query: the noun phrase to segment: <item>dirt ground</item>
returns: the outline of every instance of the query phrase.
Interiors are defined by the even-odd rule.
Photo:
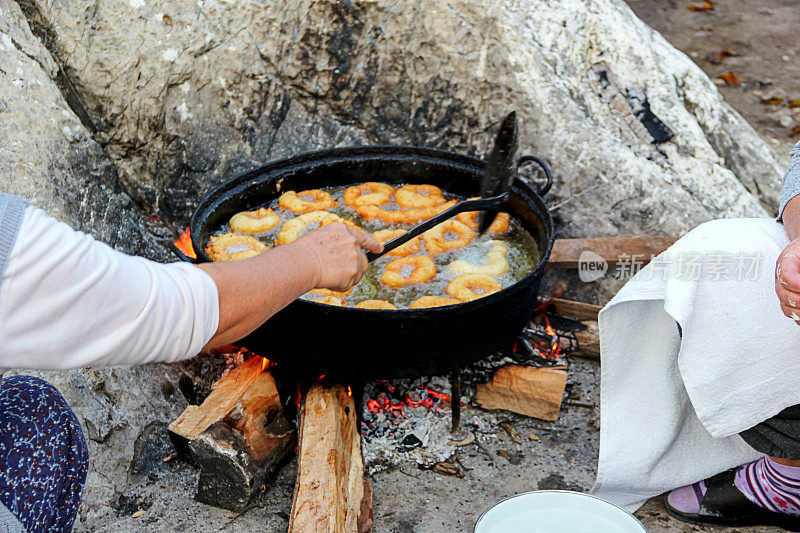
[[[483,443],[483,449],[472,443],[458,453],[467,473],[464,478],[453,478],[429,471],[402,468],[373,475],[376,533],[469,531],[484,508],[507,496],[529,490],[547,488],[589,490],[594,477],[599,436],[594,410],[567,404],[558,422],[548,423],[524,417],[504,414],[519,434],[539,437],[519,443],[503,437]],[[737,86],[719,85],[726,99],[763,135],[771,140],[780,158],[787,161],[789,148],[800,138],[791,131],[800,121],[800,107],[792,108],[786,102],[800,97],[800,42],[797,38],[800,4],[797,0],[715,0],[714,11],[695,12],[688,10],[689,0],[627,0],[636,13],[691,58],[712,77],[731,71],[743,79]],[[288,522],[296,465],[292,460],[269,486],[254,508],[242,515],[206,506],[192,500],[198,473],[187,465],[176,461],[160,465],[139,488],[120,497],[120,508],[86,515],[76,526],[76,531],[203,531],[223,529],[227,531],[284,531]],[[702,528],[677,522],[667,515],[659,499],[654,499],[636,514],[651,532],[714,531],[722,533],[743,530]],[[599,365],[594,361],[573,360],[569,380],[576,382],[579,403],[598,402]],[[708,57],[727,47],[740,55],[714,63]],[[488,416],[483,412],[467,408],[463,419]],[[761,101],[775,96],[783,100],[777,105],[766,105]],[[749,528],[755,532],[778,531],[773,528]],[[145,508],[145,514],[134,517],[135,510]]]
[[[792,135],[792,130],[800,124],[800,102],[792,109],[787,102],[800,98],[800,40],[797,36],[800,23],[800,3],[795,0],[714,0],[714,9],[709,11],[691,11],[686,7],[692,4],[702,4],[702,0],[625,0],[639,17],[663,35],[668,41],[691,57],[712,79],[731,71],[742,79],[740,84],[731,87],[721,80],[716,80],[725,99],[764,136],[772,140],[781,160],[787,160],[789,148],[800,139],[800,133]],[[713,63],[709,58],[727,48],[740,55],[722,59],[721,63]],[[776,105],[768,105],[761,102],[774,96],[783,100]]]

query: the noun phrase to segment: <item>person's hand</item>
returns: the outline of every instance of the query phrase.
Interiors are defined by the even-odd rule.
[[[776,266],[775,284],[776,290],[783,313],[788,317],[800,324],[800,237],[790,242],[785,248],[778,258]]]
[[[316,288],[325,288],[342,292],[351,288],[359,281],[369,266],[366,256],[362,250],[367,250],[378,253],[383,249],[383,245],[370,236],[349,227],[340,223],[332,223],[307,233],[292,243],[301,250],[315,268],[317,281]]]

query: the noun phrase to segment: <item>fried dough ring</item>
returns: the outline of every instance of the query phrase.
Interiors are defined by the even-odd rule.
[[[328,209],[334,206],[335,202],[330,194],[319,189],[312,189],[310,190],[302,191],[298,193],[294,191],[288,191],[282,194],[279,198],[278,203],[280,207],[288,210],[295,214],[303,214]],[[313,201],[304,200],[301,196],[314,198]]]
[[[429,255],[433,256],[446,251],[467,246],[475,237],[475,232],[466,225],[456,220],[448,220],[425,232],[422,236],[426,246]],[[447,240],[447,234],[451,232],[457,234],[458,238],[451,240]]]
[[[387,265],[381,279],[382,283],[393,288],[398,288],[406,285],[423,283],[428,281],[436,275],[436,268],[434,263],[428,256],[420,255],[422,256],[402,257],[394,260]],[[415,267],[408,277],[404,277],[401,272],[406,265]]]
[[[462,303],[458,299],[440,296],[427,295],[420,297],[410,304],[409,309],[415,309],[437,307]]]
[[[300,236],[300,232],[306,228],[309,224],[317,223],[321,226],[336,222],[338,222],[354,226],[352,222],[347,221],[336,215],[325,211],[315,211],[310,213],[306,213],[293,218],[285,222],[281,228],[276,241],[277,245],[286,244],[295,240]]]
[[[504,233],[508,231],[510,227],[510,215],[507,213],[499,213],[495,219],[489,227],[487,231],[491,233]],[[478,228],[478,224],[477,219],[479,211],[472,211],[470,212],[459,213],[456,217],[457,220],[465,224],[474,230]],[[478,199],[476,197],[469,199]]]
[[[365,309],[397,310],[397,307],[391,303],[385,300],[379,300],[372,299],[359,302],[354,308]]]
[[[446,201],[440,188],[432,185],[406,185],[395,191],[395,200],[398,205],[407,208],[424,208],[438,206]]]
[[[486,244],[491,244],[493,248],[486,254],[487,262],[483,265],[475,265],[463,260],[452,261],[449,266],[450,270],[458,274],[478,274],[490,276],[498,276],[509,271],[509,265],[506,257],[509,249],[505,243],[498,241],[490,241]]]
[[[449,283],[445,290],[447,294],[456,298],[463,302],[471,301],[488,295],[497,292],[503,288],[502,284],[491,277],[479,274],[466,274],[458,276]],[[479,289],[483,292],[479,293],[475,289]]]
[[[230,233],[216,235],[211,237],[205,251],[211,259],[216,262],[222,262],[243,259],[255,256],[266,250],[268,246],[253,237],[249,236]],[[244,248],[232,252],[228,251],[231,247]]]
[[[413,224],[428,219],[441,213],[456,204],[456,200],[452,200],[439,205],[432,207],[414,209],[390,211],[374,205],[367,205],[356,208],[356,212],[363,217],[369,220],[378,218],[391,224]]]
[[[316,294],[323,296],[328,296],[345,297],[349,295],[353,291],[354,287],[352,287],[348,290],[343,292],[334,291],[330,289],[322,288],[318,289],[314,289],[309,292]]]
[[[250,234],[263,233],[271,229],[280,223],[280,217],[270,208],[263,208],[253,211],[246,211],[237,213],[230,219],[229,223],[232,230],[241,233],[248,233]]]
[[[380,205],[389,201],[395,190],[394,187],[384,183],[376,182],[366,182],[357,186],[353,186],[346,189],[343,196],[343,202],[350,207],[358,207],[366,205]]]
[[[333,295],[329,295],[312,301],[318,303],[326,304],[328,305],[342,307],[346,305],[343,299]]]
[[[421,248],[421,241],[420,237],[415,237],[406,243],[388,252],[386,254],[399,257],[405,257],[420,252]],[[383,244],[400,236],[406,232],[406,230],[400,229],[383,229],[372,234],[374,238]]]

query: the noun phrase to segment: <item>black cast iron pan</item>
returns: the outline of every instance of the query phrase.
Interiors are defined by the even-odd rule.
[[[548,191],[552,183],[549,171],[543,161],[533,156],[523,156],[517,165],[534,162],[544,170],[547,182],[538,189],[516,177],[505,207],[533,236],[538,246],[539,263],[528,276],[499,292],[467,303],[428,309],[374,310],[336,307],[300,299],[292,303],[239,343],[290,370],[316,376],[323,374],[341,379],[359,380],[443,374],[455,368],[464,366],[509,346],[531,318],[535,306],[541,279],[554,239],[551,217],[541,197]],[[192,242],[199,262],[211,261],[203,249],[210,236],[226,223],[233,214],[261,206],[275,199],[286,190],[303,190],[378,181],[396,184],[406,183],[433,184],[448,192],[467,197],[475,196],[479,191],[486,164],[481,159],[444,151],[413,147],[375,146],[336,149],[308,154],[274,162],[234,178],[211,192],[198,206],[190,222]]]

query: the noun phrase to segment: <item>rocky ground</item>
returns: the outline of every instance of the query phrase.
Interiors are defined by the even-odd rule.
[[[789,102],[800,97],[800,43],[797,38],[797,27],[800,20],[800,8],[795,0],[715,0],[713,11],[690,11],[686,6],[695,3],[687,0],[626,0],[637,15],[695,61],[712,79],[731,71],[741,78],[742,82],[732,87],[720,80],[716,80],[725,99],[761,133],[772,141],[777,151],[785,158],[789,148],[800,139],[800,131],[792,132],[800,123],[800,100],[791,108]],[[725,49],[730,49],[739,55],[721,59],[715,56]]]

